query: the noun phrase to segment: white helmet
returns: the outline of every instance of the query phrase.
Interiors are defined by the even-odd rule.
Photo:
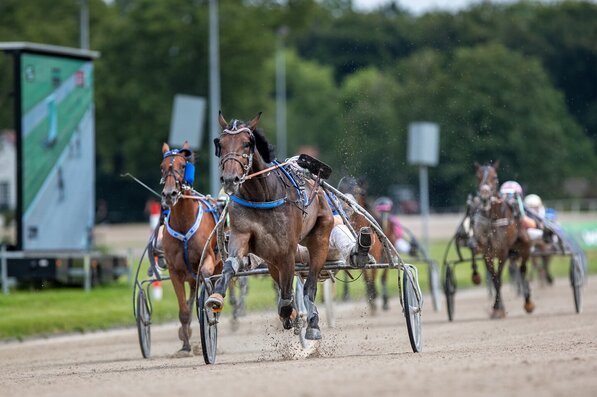
[[[524,204],[528,207],[533,208],[538,208],[542,206],[542,201],[540,197],[538,195],[534,194],[530,194],[526,196],[524,200]]]
[[[500,190],[500,194],[502,195],[513,194],[517,193],[521,195],[522,195],[522,188],[519,183],[518,183],[514,181],[506,181],[501,185]]]

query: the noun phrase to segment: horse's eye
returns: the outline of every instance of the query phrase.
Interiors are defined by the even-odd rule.
[[[249,142],[244,142],[243,144],[243,148],[249,148],[251,145],[251,143]]]

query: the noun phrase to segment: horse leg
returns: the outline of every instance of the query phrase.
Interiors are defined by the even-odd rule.
[[[317,340],[321,339],[321,333],[319,325],[319,317],[315,302],[317,287],[318,276],[324,265],[328,252],[329,230],[331,229],[333,220],[328,223],[320,221],[324,218],[320,218],[318,227],[316,226],[313,234],[308,237],[306,245],[310,253],[309,272],[304,285],[304,301],[307,312],[307,328],[305,338],[311,340]]]
[[[550,256],[548,255],[542,255],[541,257],[543,269],[545,274],[545,281],[546,279],[548,285],[553,285],[553,277],[550,272],[549,270]]]
[[[249,287],[248,284],[248,277],[241,277],[239,280],[239,297],[238,302],[239,312],[239,316],[243,316],[246,315],[246,304],[245,302]]]
[[[471,238],[467,243],[467,245],[471,251],[472,269],[472,280],[473,284],[478,285],[481,283],[481,279],[480,275],[478,271],[478,268],[476,260],[477,244],[475,240]]]
[[[191,351],[190,338],[190,331],[191,311],[187,302],[185,294],[185,289],[184,280],[178,272],[173,272],[171,275],[171,281],[178,301],[179,309],[179,320],[181,324],[178,333],[179,338],[183,343],[182,347],[179,351],[179,353],[187,353],[183,355],[189,355]]]
[[[473,251],[472,249],[472,280],[473,284],[478,285],[481,283],[481,279],[480,275],[478,271],[478,267],[476,262],[474,249]]]
[[[282,269],[277,267],[277,271],[270,271],[277,281],[279,288],[278,313],[282,322],[284,329],[291,329],[297,314],[294,303],[293,283],[294,277],[294,256],[290,255],[292,260],[292,265]],[[284,257],[289,258],[286,255]]]
[[[364,270],[363,274],[366,286],[367,295],[367,299],[372,314],[375,314],[377,308],[375,302],[377,295],[376,287],[375,286],[375,282],[376,274],[375,269],[368,269]]]
[[[248,243],[250,238],[250,234],[244,234],[231,236],[229,243],[229,256],[224,263],[220,279],[217,282],[213,292],[207,300],[205,304],[206,308],[215,311],[221,311],[224,305],[224,299],[230,283],[235,274],[240,270],[242,258],[246,256],[248,252]]]
[[[530,286],[528,280],[526,276],[527,268],[527,257],[523,257],[521,263],[520,271],[523,293],[525,302],[524,307],[525,311],[530,314],[534,311],[535,305],[531,299]]]
[[[383,304],[382,308],[386,311],[389,310],[389,294],[387,285],[387,281],[388,269],[384,269],[382,272],[381,277],[382,294]]]
[[[495,270],[493,257],[485,256],[485,261],[487,270],[491,277],[496,294],[493,309],[491,316],[492,319],[496,319],[505,317],[505,312],[501,298],[501,273],[500,269],[503,268],[503,264],[500,260],[500,265],[498,265],[498,271]]]

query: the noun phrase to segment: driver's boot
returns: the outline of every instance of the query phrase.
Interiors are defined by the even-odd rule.
[[[364,227],[360,229],[357,238],[357,242],[350,255],[351,264],[355,267],[362,268],[366,266],[370,261],[370,257],[369,253],[372,243],[372,233],[370,227]]]

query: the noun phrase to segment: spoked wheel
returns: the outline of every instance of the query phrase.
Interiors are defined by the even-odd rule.
[[[444,287],[444,291],[446,298],[447,309],[449,321],[453,321],[454,309],[454,296],[456,291],[456,287],[453,268],[449,265],[446,265],[445,274]]]
[[[138,289],[136,304],[136,320],[141,351],[144,358],[149,358],[151,353],[151,334],[150,330],[151,320],[151,315],[146,297],[145,292],[142,288]]]
[[[198,305],[200,329],[202,350],[204,360],[206,364],[215,364],[216,359],[217,339],[217,325],[219,317],[219,314],[205,308],[205,303],[212,291],[210,280],[206,280],[201,287]]]
[[[435,312],[439,311],[440,289],[440,278],[438,266],[435,261],[430,261],[428,266],[430,291],[432,299],[433,308]]]
[[[335,325],[335,313],[334,308],[335,304],[334,287],[333,279],[329,278],[323,282],[323,298],[325,306],[326,311],[326,315],[327,325],[332,329]]]
[[[582,289],[584,278],[583,270],[580,263],[576,257],[577,256],[572,256],[571,260],[570,277],[571,285],[573,290],[573,294],[576,313],[580,313],[582,309]]]
[[[418,283],[415,273],[411,269],[407,267],[403,275],[404,312],[405,314],[409,338],[413,352],[422,352],[422,339],[421,335],[422,331],[421,323],[422,301],[417,296],[416,287],[414,283]]]

